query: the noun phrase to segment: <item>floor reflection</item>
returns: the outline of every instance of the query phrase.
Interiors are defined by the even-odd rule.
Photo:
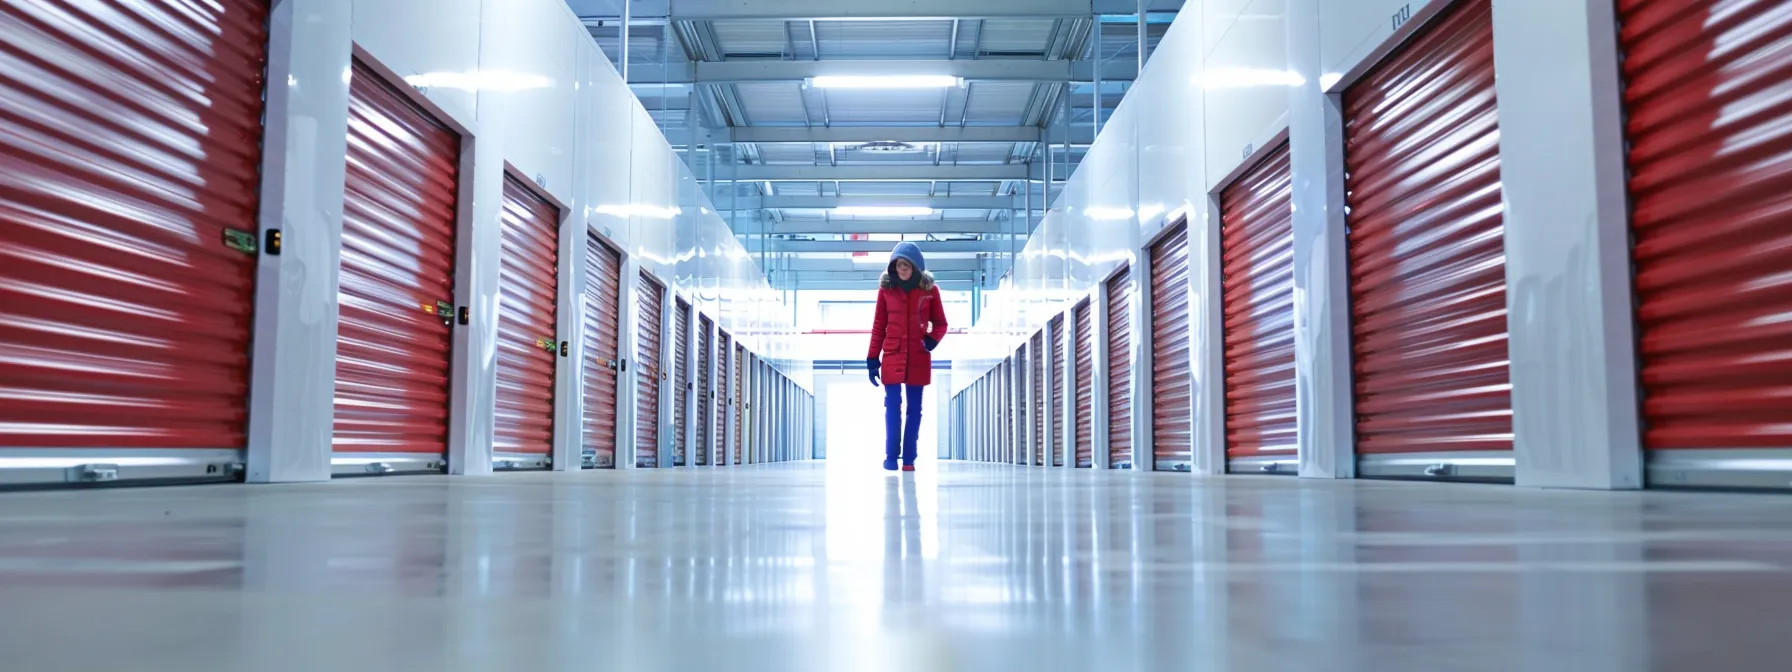
[[[0,615],[0,645],[12,669],[102,669],[128,659],[167,669],[749,669],[788,670],[1155,669],[1498,670],[1778,669],[1775,655],[1792,599],[1792,500],[1762,495],[1551,492],[1507,487],[1077,471],[947,463],[900,475],[842,462],[742,468],[500,475],[487,478],[397,477],[278,487],[221,486],[0,494]]]

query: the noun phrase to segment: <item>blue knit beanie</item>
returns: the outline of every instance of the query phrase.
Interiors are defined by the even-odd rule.
[[[910,262],[917,273],[927,271],[924,258],[920,249],[914,242],[900,242],[892,252],[890,261],[891,265],[898,259],[904,259]]]

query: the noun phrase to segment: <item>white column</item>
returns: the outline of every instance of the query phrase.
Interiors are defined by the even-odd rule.
[[[1092,455],[1092,468],[1099,470],[1111,469],[1111,438],[1109,430],[1109,401],[1111,390],[1111,378],[1108,363],[1109,337],[1108,320],[1110,308],[1106,279],[1096,284],[1090,312],[1092,339],[1092,407],[1091,419]]]
[[[1322,90],[1323,69],[1319,49],[1321,0],[1288,0],[1289,65],[1304,83],[1290,90],[1290,139],[1293,215],[1299,476],[1317,478],[1353,478],[1355,474],[1354,433],[1349,321],[1350,317],[1344,211],[1343,125],[1339,99]]]
[[[338,307],[337,302],[345,182],[351,31],[349,0],[279,0],[271,7],[267,100],[259,221],[262,232],[279,228],[283,239],[281,254],[271,255],[264,249],[258,265],[246,467],[246,480],[253,483],[316,481],[330,478]]]
[[[1633,490],[1642,486],[1643,459],[1640,445],[1622,117],[1616,24],[1612,2],[1597,0],[1495,0],[1493,7],[1504,217],[1517,484],[1530,486]]]
[[[1223,367],[1223,324],[1220,234],[1220,212],[1216,198],[1203,194],[1194,197],[1188,223],[1188,258],[1190,366],[1194,369],[1190,378],[1191,441],[1190,472],[1201,475],[1224,475],[1227,468],[1224,428],[1225,394]]]
[[[557,333],[564,349],[557,353],[555,388],[555,413],[551,460],[551,468],[555,471],[582,470],[583,423],[583,362],[584,344],[582,339],[584,295],[588,279],[584,272],[588,249],[587,219],[575,208],[574,213],[564,218],[561,224],[559,238],[559,295],[557,301]]]

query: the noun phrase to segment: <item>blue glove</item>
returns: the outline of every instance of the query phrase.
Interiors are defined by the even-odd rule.
[[[881,362],[878,358],[867,358],[866,362],[868,369],[870,382],[875,386],[881,386],[880,375]]]
[[[923,341],[925,349],[929,352],[934,351],[938,344],[938,341],[929,336],[924,336]]]

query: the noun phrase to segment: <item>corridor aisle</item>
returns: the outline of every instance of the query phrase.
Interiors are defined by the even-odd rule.
[[[1545,491],[1507,487],[1253,477],[1204,480],[1178,474],[1054,470],[925,460],[918,474],[886,475],[870,460],[764,466],[343,480],[316,485],[182,487],[0,493],[0,644],[8,669],[27,670],[942,670],[1571,670],[1583,672],[1780,669],[1784,625],[1792,617],[1792,498],[1705,493]]]

